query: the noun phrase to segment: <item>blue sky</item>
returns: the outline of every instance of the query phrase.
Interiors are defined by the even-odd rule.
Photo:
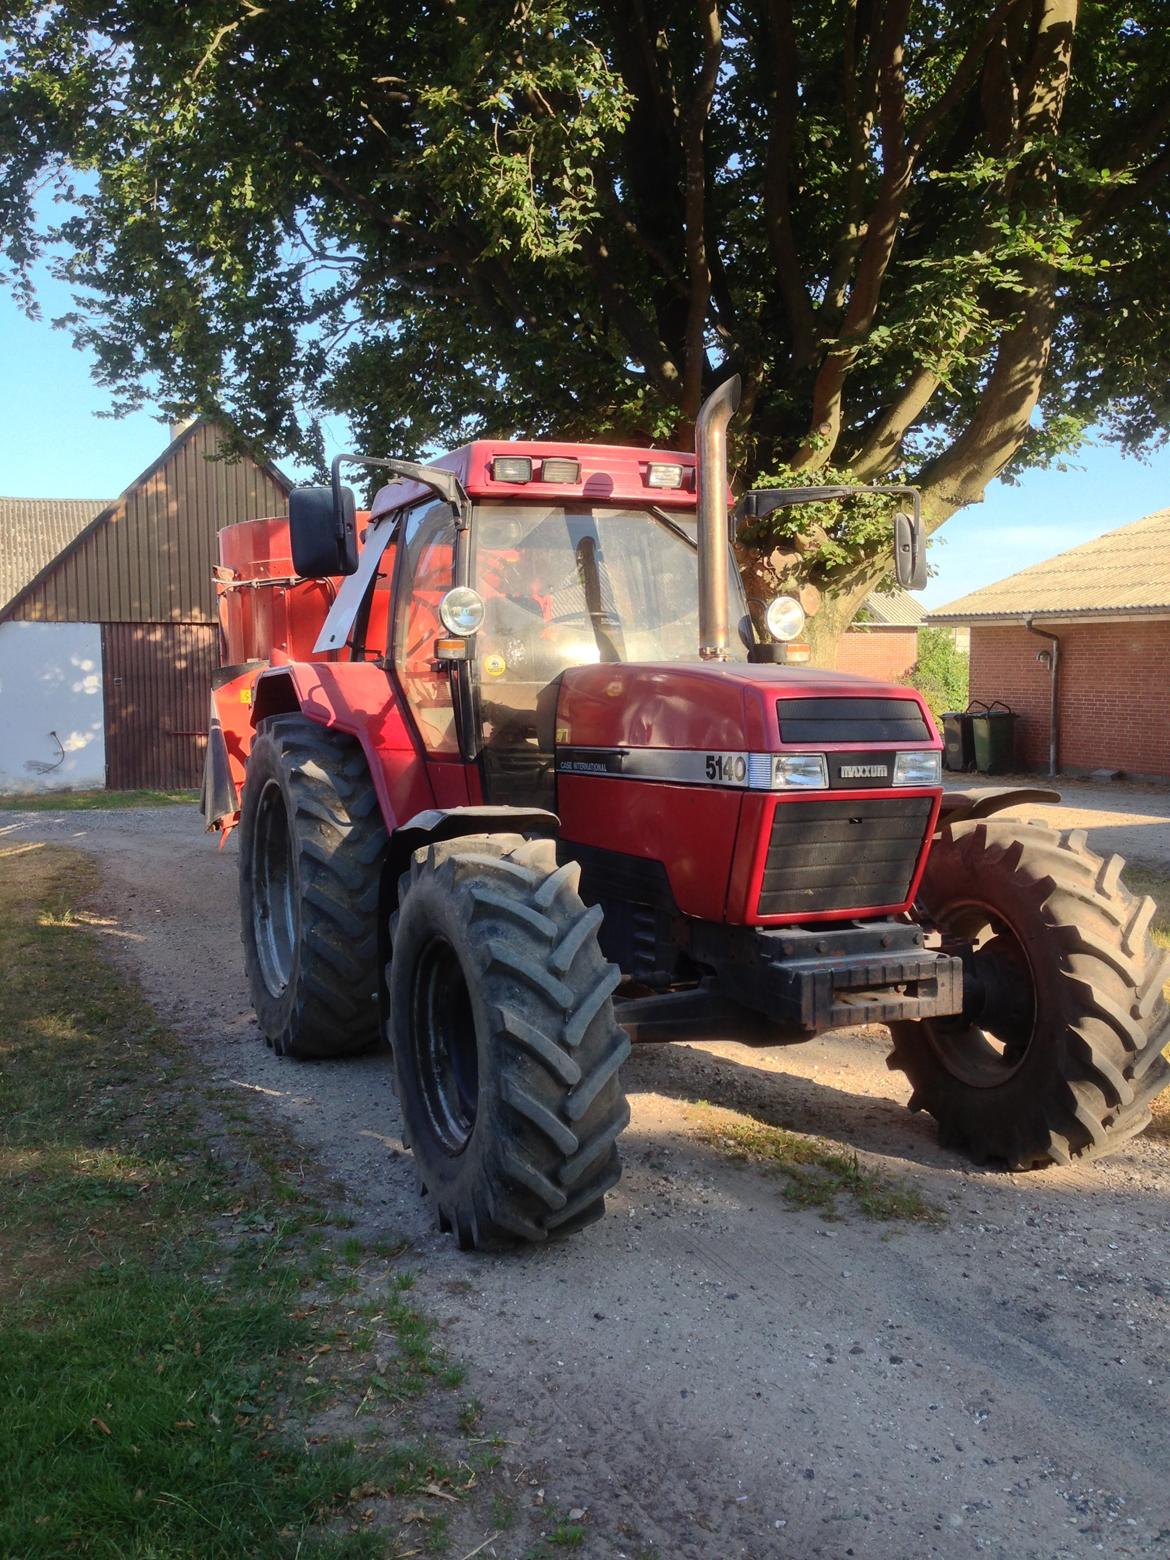
[[[86,358],[74,348],[67,333],[53,329],[49,320],[69,307],[68,295],[53,283],[41,291],[45,319],[31,323],[17,310],[7,292],[0,290],[0,493],[10,496],[113,498],[160,453],[167,440],[166,427],[146,410],[116,421],[99,416],[109,398],[92,380]],[[1147,465],[1104,446],[1084,449],[1076,458],[1080,471],[1027,473],[1017,488],[994,482],[983,504],[962,512],[945,525],[930,553],[937,572],[920,598],[928,606],[937,606],[1170,503],[1170,448],[1157,452]],[[341,422],[325,430],[334,450],[345,447],[345,429]]]

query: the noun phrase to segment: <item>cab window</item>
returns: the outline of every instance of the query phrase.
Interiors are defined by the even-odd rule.
[[[399,541],[403,577],[397,599],[393,652],[394,664],[425,749],[436,754],[455,754],[459,751],[449,670],[435,670],[434,644],[443,631],[438,611],[439,601],[454,584],[455,526],[448,503],[428,502],[409,512]]]

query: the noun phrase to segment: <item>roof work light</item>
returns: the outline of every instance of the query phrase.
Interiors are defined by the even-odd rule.
[[[495,481],[520,484],[531,481],[533,465],[531,457],[497,456],[492,459],[492,476]]]

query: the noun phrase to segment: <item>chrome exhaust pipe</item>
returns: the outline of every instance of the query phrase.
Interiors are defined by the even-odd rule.
[[[702,660],[728,660],[729,636],[728,607],[728,564],[729,556],[727,427],[740,402],[741,378],[737,373],[717,388],[701,406],[695,424],[696,482],[698,525],[699,602],[699,655]]]

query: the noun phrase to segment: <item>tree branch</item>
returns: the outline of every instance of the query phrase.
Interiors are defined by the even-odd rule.
[[[634,357],[638,360],[668,403],[678,403],[682,377],[668,350],[621,280],[617,266],[602,235],[594,233],[587,236],[582,252],[594,276],[603,300]]]
[[[911,0],[890,0],[883,17],[879,98],[882,170],[877,197],[869,218],[839,339],[829,350],[814,383],[810,437],[792,464],[798,469],[822,465],[830,458],[841,428],[841,407],[844,382],[878,308],[882,283],[892,255],[904,198],[914,163],[905,139],[906,103],[903,68],[904,38]]]
[[[1044,283],[1038,279],[1020,320],[1000,341],[986,387],[968,425],[951,446],[927,466],[920,479],[922,485],[949,507],[948,512],[981,499],[987,484],[1006,466],[1026,436],[1039,396],[1057,314],[1054,282],[1050,276]]]
[[[444,258],[451,258],[444,254],[445,246],[436,242],[435,235],[427,228],[403,219],[388,211],[377,201],[355,187],[314,150],[301,141],[284,137],[283,144],[306,164],[321,179],[376,224],[407,235],[417,242],[424,243]]]
[[[922,481],[947,512],[981,498],[987,484],[1003,469],[1022,444],[1039,398],[1058,315],[1056,274],[1050,265],[1036,261],[1021,270],[1029,289],[1020,319],[1000,340],[989,379],[969,424],[947,450],[929,464]],[[1079,0],[1040,0],[1033,44],[1021,86],[1020,123],[1022,137],[1044,140],[1055,135],[1059,128],[1070,73],[1072,44]],[[1053,199],[1051,159],[1046,158],[1020,182],[1019,195],[1035,202]]]
[[[857,481],[868,482],[887,472],[893,464],[904,437],[917,420],[941,383],[940,374],[920,365],[911,375],[897,399],[879,417],[868,433],[862,446],[849,465]]]
[[[802,274],[796,246],[789,195],[791,157],[798,105],[797,48],[790,0],[769,0],[767,26],[772,70],[775,80],[771,101],[771,125],[764,170],[764,202],[765,224],[779,291],[791,333],[790,367],[797,373],[812,357],[814,342],[814,320],[811,300]]]
[[[1010,14],[1028,0],[1000,0],[966,51],[945,90],[935,102],[919,114],[909,128],[907,142],[912,155],[916,155],[942,121],[962,99],[974,84],[983,69],[987,52],[1001,31]]]
[[[1160,184],[1170,169],[1170,147],[1152,159],[1129,183],[1104,185],[1098,191],[1078,227],[1078,235],[1089,232],[1104,220],[1131,205]],[[1170,97],[1167,97],[1159,111],[1150,118],[1119,159],[1109,165],[1109,171],[1115,175],[1125,170],[1131,170],[1137,160],[1152,151],[1170,127]]]
[[[707,120],[717,81],[722,49],[721,25],[717,0],[697,0],[702,44],[702,63],[685,118],[684,143],[686,173],[685,196],[685,248],[689,290],[686,322],[681,410],[686,418],[694,418],[701,402],[705,361],[704,335],[710,298],[711,274],[706,237],[706,191],[705,146]]]
[[[866,44],[864,70],[859,73],[859,20],[857,16],[857,0],[849,0],[844,37],[843,103],[848,150],[848,170],[843,215],[837,238],[832,247],[829,279],[818,317],[830,332],[845,308],[849,280],[859,247],[865,236],[863,209],[867,171],[867,144],[877,97],[880,62],[880,55],[867,29],[864,35]]]

